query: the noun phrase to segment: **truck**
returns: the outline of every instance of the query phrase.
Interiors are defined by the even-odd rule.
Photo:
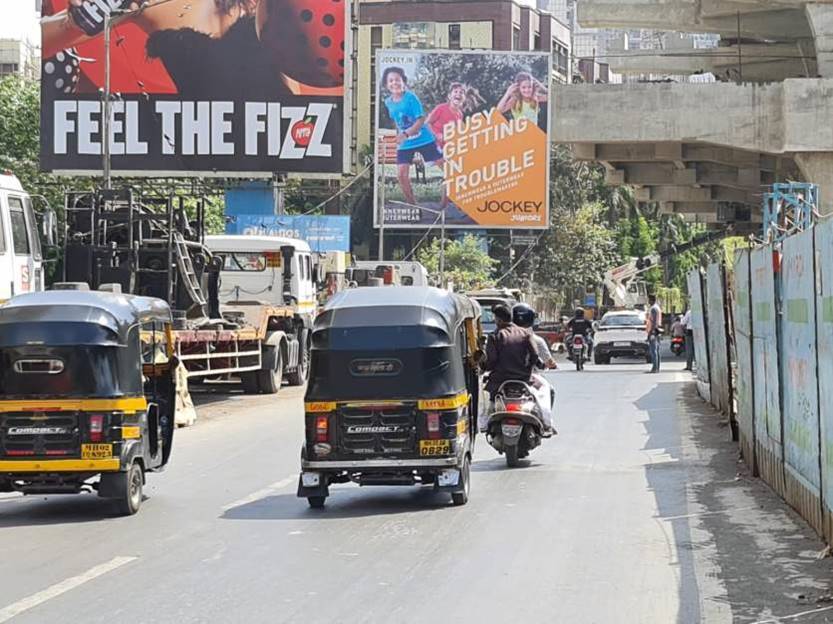
[[[608,295],[613,302],[614,308],[625,309],[643,308],[647,306],[647,285],[643,281],[636,279],[639,275],[658,265],[661,259],[660,255],[652,255],[644,258],[631,258],[627,263],[608,270],[604,275],[604,286]]]
[[[355,261],[352,268],[355,270],[366,271],[369,275],[373,276],[379,267],[391,268],[397,277],[396,281],[398,285],[407,286],[426,286],[430,285],[427,269],[421,263],[414,261]]]
[[[67,193],[65,207],[66,233],[60,282],[83,283],[96,290],[113,285],[123,293],[156,297],[169,303],[175,319],[172,340],[176,358],[190,384],[209,379],[237,379],[248,393],[278,393],[284,380],[291,385],[305,384],[309,366],[310,332],[315,310],[312,264],[308,245],[298,240],[275,240],[271,237],[207,237],[204,226],[205,197],[146,193],[127,188]],[[259,275],[261,287],[248,282],[249,273]],[[263,292],[250,294],[259,287]]]
[[[37,222],[29,194],[25,191],[18,178],[9,171],[1,171],[0,176],[0,302],[22,293],[43,290],[45,280],[41,245]]]

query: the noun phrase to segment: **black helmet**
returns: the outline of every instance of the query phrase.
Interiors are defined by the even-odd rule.
[[[579,307],[577,309],[576,307],[574,314],[575,318],[584,318],[585,314],[585,312],[583,308]]]
[[[533,327],[536,316],[535,310],[530,306],[524,303],[519,303],[514,306],[512,311],[513,321],[516,325],[525,328]]]

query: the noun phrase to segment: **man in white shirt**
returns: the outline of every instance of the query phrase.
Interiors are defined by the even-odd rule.
[[[685,334],[686,364],[685,370],[693,370],[694,352],[693,327],[691,320],[691,310],[688,308],[681,321]]]
[[[651,306],[648,312],[646,322],[646,329],[652,366],[650,372],[657,373],[660,371],[660,337],[662,325],[662,312],[655,296],[651,294],[648,299]]]

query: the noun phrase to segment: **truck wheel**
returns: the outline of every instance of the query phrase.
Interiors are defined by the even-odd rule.
[[[290,386],[300,386],[306,383],[308,378],[310,354],[308,343],[304,345],[299,354],[299,363],[297,369],[293,372],[287,375],[288,382]]]
[[[242,373],[240,377],[244,392],[247,394],[258,394],[260,390],[259,382],[258,378],[260,371],[255,371],[251,372]]]
[[[102,480],[109,480],[119,514],[128,516],[137,513],[143,500],[143,486],[144,478],[141,466],[138,462],[134,462],[126,472],[102,474]]]
[[[262,370],[255,373],[260,391],[265,394],[274,394],[278,393],[282,384],[283,376],[283,361],[281,351],[279,347],[268,347],[268,349],[276,349],[275,367],[271,370]]]

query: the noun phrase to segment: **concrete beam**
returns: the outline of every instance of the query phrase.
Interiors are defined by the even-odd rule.
[[[639,84],[617,85],[555,85],[552,101],[553,140],[558,143],[655,143],[670,142],[703,143],[774,155],[818,151],[833,152],[833,80],[817,79],[791,79],[781,83],[765,84]]]
[[[698,187],[666,185],[668,186],[649,186],[638,188],[634,198],[641,203],[656,202],[696,202],[735,203],[744,204],[756,207],[761,204],[761,196],[744,190],[720,186],[710,186]]]
[[[700,0],[584,0],[577,4],[578,10],[577,18],[580,25],[587,28],[611,28],[626,29],[639,28],[694,33],[707,32],[736,37],[738,33],[737,12],[705,14],[700,10]],[[744,38],[764,40],[783,41],[811,36],[809,24],[802,8],[771,3],[770,10],[764,10],[760,5],[754,10],[741,13],[740,35]]]
[[[611,178],[607,179],[608,184],[630,184],[655,186],[664,185],[673,185],[688,186],[697,184],[697,172],[693,169],[677,169],[673,164],[661,163],[636,163],[625,165],[614,172]]]

